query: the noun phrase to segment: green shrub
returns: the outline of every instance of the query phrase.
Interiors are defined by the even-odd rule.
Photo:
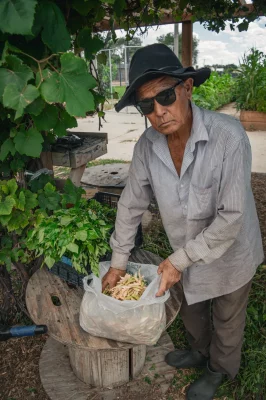
[[[224,105],[231,102],[235,99],[235,94],[234,90],[235,82],[230,74],[226,74],[220,75],[216,72],[212,72],[210,77],[205,83],[198,87],[195,87],[193,91],[193,100],[195,104],[199,106],[211,110],[215,110]]]
[[[244,55],[242,59],[242,62],[238,71],[238,76],[236,80],[236,100],[237,108],[243,110],[257,111],[262,112],[266,112],[266,55],[258,50],[254,48],[252,48],[249,53]]]

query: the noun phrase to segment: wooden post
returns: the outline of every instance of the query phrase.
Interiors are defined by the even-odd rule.
[[[183,67],[187,67],[192,65],[192,52],[193,32],[193,25],[191,21],[187,21],[182,23],[182,61]]]

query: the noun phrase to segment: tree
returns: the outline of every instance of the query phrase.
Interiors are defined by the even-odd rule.
[[[164,35],[162,35],[156,38],[158,43],[162,43],[168,46],[174,46],[174,34],[171,32]],[[198,48],[199,40],[194,34],[193,37],[193,41],[192,45],[193,49],[193,59],[192,61],[195,66],[197,63],[199,51]],[[182,34],[179,34],[179,59],[182,52]]]
[[[136,46],[140,47],[142,46],[142,42],[141,38],[137,37],[133,37],[131,40],[127,40],[127,38],[125,37],[121,37],[114,41],[111,38],[106,44],[106,48],[109,48],[116,49],[116,52],[111,53],[119,56],[120,60],[118,60],[124,62],[125,56],[125,51],[124,46]],[[136,47],[131,47],[127,49],[127,63],[129,63],[132,57],[138,48]]]

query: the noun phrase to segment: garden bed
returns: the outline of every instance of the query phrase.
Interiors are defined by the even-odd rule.
[[[2,361],[0,368],[0,398],[4,400],[26,400],[30,399],[41,400],[50,400],[43,390],[39,375],[38,365],[41,351],[47,336],[43,335],[42,337],[32,338],[24,338],[0,343],[0,357]],[[195,371],[178,372],[172,386],[164,397],[158,397],[157,386],[154,384],[154,396],[146,398],[145,391],[150,384],[147,378],[143,383],[142,400],[183,400],[184,387],[195,378]],[[252,185],[262,232],[264,251],[266,254],[266,174],[252,173]],[[153,244],[153,252],[163,251],[167,253],[169,248],[164,235],[158,229],[161,223],[158,211],[155,204],[151,209],[155,218],[155,224],[143,237],[150,251]],[[222,391],[224,394],[216,399],[223,400],[251,400],[260,398],[247,392],[242,397],[238,394],[242,385],[246,384],[243,374],[239,374],[238,378],[232,382],[230,387],[225,386]],[[256,338],[252,339],[254,335],[253,331],[254,327],[247,325],[246,343],[245,348],[255,353],[262,354],[261,342],[257,341]],[[179,337],[179,341],[175,340],[175,344],[181,347],[185,346],[183,328],[179,319],[171,326],[169,334],[174,338]],[[254,371],[249,365],[250,381],[255,383],[258,370],[255,363]],[[251,295],[252,306],[254,304],[259,293],[258,287],[254,286]],[[248,358],[248,351],[246,351],[244,356]],[[256,313],[256,310],[250,310],[250,313]],[[158,237],[160,241],[160,245],[158,246]],[[19,323],[18,318],[14,322]],[[133,399],[128,398],[128,400],[137,400]]]

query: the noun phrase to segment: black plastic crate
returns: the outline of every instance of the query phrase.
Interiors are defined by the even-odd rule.
[[[83,288],[83,279],[86,275],[77,272],[72,266],[71,260],[67,257],[63,256],[60,261],[55,263],[53,267],[49,270],[54,274],[58,276],[65,281],[70,284],[74,286]],[[106,204],[113,208],[117,208],[117,204],[121,195],[117,194],[102,192],[98,192],[94,197],[99,203]],[[142,227],[140,223],[136,236],[135,241],[135,246],[138,247],[143,243]],[[99,260],[101,261],[111,261],[111,253],[108,253]],[[86,268],[88,276],[91,272],[89,264]]]

